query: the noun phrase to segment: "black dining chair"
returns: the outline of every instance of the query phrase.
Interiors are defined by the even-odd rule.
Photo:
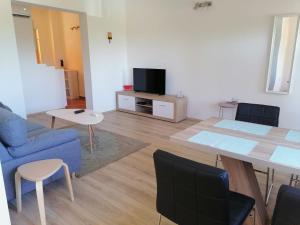
[[[235,120],[240,121],[253,123],[272,126],[274,127],[278,127],[279,126],[279,122],[280,108],[276,106],[263,105],[257,104],[243,103],[239,103],[238,106]]]
[[[300,223],[300,189],[283,185],[280,189],[278,193],[276,204],[272,220],[272,225],[299,225]]]
[[[235,120],[240,121],[253,123],[270,126],[277,127],[279,126],[280,107],[274,106],[257,104],[243,103],[239,103],[238,106]],[[267,170],[266,171],[258,170],[256,169],[255,171],[262,174],[266,175],[265,200],[265,204],[267,205],[269,200],[270,195],[274,185],[274,181],[275,171],[274,169],[267,168]],[[271,178],[271,185],[270,182],[270,176]]]
[[[277,127],[279,126],[279,122],[280,108],[276,106],[263,105],[259,104],[243,103],[239,103],[237,109],[235,120],[240,121],[253,123],[270,126]],[[266,175],[265,200],[265,204],[267,205],[269,200],[270,195],[274,185],[274,181],[275,171],[274,169],[267,168],[267,170],[266,171],[258,170],[256,169],[255,171],[262,174]],[[219,156],[217,156],[216,163],[216,168],[218,165],[218,161],[220,160]],[[270,181],[271,178],[271,183]]]
[[[176,156],[158,149],[153,155],[157,181],[157,199],[156,204],[159,215],[159,225],[163,216],[175,223],[181,225],[242,225],[251,212],[255,204],[255,200],[249,197],[229,190],[229,179],[226,171]],[[253,216],[255,217],[255,212]]]

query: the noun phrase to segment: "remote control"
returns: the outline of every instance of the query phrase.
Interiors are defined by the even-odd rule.
[[[83,110],[78,110],[74,111],[74,114],[79,114],[85,112],[85,110],[81,109]]]

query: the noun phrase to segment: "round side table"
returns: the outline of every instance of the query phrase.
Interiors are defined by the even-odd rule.
[[[71,200],[74,201],[74,197],[73,192],[70,176],[68,165],[64,163],[61,159],[52,159],[50,160],[46,160],[33,162],[20,166],[15,174],[16,197],[17,205],[17,211],[20,212],[22,211],[22,201],[21,182],[21,178],[31,181],[36,183],[36,189],[37,199],[40,217],[41,223],[42,225],[46,225],[46,219],[44,201],[43,184],[43,180],[47,179],[56,173],[59,169],[63,167]]]
[[[238,102],[222,102],[218,104],[219,106],[219,118],[223,118],[225,108],[226,109],[233,109],[237,108],[238,104]]]

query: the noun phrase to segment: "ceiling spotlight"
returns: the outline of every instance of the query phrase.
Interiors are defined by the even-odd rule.
[[[25,11],[27,11],[27,8],[22,9]]]

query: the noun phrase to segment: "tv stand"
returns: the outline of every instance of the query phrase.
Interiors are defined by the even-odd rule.
[[[116,93],[117,109],[119,111],[136,114],[139,115],[154,118],[171,122],[179,122],[186,119],[187,111],[187,99],[183,97],[184,98],[179,98],[175,96],[167,95],[148,94],[148,93],[129,91],[120,91]]]

